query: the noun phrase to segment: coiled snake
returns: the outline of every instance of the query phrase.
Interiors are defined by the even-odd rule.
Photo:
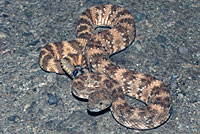
[[[110,109],[115,119],[122,125],[129,128],[140,129],[149,129],[157,127],[164,123],[170,117],[171,97],[168,88],[160,81],[151,76],[140,73],[120,67],[110,60],[109,56],[124,49],[131,44],[135,37],[135,26],[133,17],[130,12],[123,8],[115,5],[111,5],[100,5],[94,6],[84,11],[80,16],[77,23],[76,32],[77,37],[75,40],[50,43],[42,48],[39,57],[39,63],[42,69],[51,72],[63,74],[68,74],[73,79],[72,92],[77,97],[88,99],[88,110],[94,112],[98,112],[110,107]],[[140,108],[130,106],[125,99],[125,94],[143,102],[147,105]],[[95,31],[100,27],[105,27],[108,28],[95,34]]]

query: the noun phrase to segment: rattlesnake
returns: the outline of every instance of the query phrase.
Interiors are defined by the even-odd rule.
[[[109,58],[109,56],[124,49],[131,44],[135,37],[135,26],[133,17],[129,11],[119,6],[107,4],[109,5],[99,5],[91,7],[83,12],[80,16],[77,23],[76,32],[77,37],[75,40],[50,43],[42,48],[39,57],[39,63],[42,69],[46,71],[69,75],[73,79],[72,92],[77,97],[88,99],[88,110],[94,112],[98,112],[110,107],[112,114],[117,121],[122,125],[129,128],[140,129],[149,129],[157,127],[164,123],[170,117],[171,101],[171,97],[168,88],[160,81],[151,76],[140,73],[120,67],[114,63]],[[140,108],[133,108],[125,101],[125,94],[143,102],[147,105]],[[108,28],[95,34],[95,30],[99,27],[106,27]]]

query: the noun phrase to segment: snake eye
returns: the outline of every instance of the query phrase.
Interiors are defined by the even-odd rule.
[[[100,100],[99,105],[103,105],[103,102],[101,101]]]

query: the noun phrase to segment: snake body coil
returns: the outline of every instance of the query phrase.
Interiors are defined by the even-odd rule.
[[[115,5],[97,5],[99,6],[94,6],[84,11],[79,17],[76,31],[77,39],[70,41],[64,41],[55,43],[51,43],[42,48],[39,57],[39,63],[42,69],[48,71],[62,74],[66,73],[73,78],[72,93],[78,97],[88,99],[88,109],[93,112],[98,112],[107,108],[110,107],[110,108],[115,119],[122,125],[129,128],[142,129],[149,129],[157,127],[164,123],[170,117],[171,97],[168,88],[160,81],[151,76],[140,73],[120,67],[114,63],[109,58],[109,56],[124,49],[131,44],[135,37],[135,26],[133,17],[130,12],[123,8]],[[135,108],[130,106],[125,99],[125,94],[143,102],[147,105],[142,108]],[[99,32],[95,35],[95,30],[99,27],[110,27],[107,29]]]

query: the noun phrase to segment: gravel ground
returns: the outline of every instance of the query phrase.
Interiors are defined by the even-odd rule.
[[[126,68],[153,75],[164,82],[170,89],[173,100],[173,110],[170,119],[163,125],[158,128],[146,131],[139,131],[123,127],[116,122],[109,111],[97,116],[90,115],[86,110],[87,102],[81,101],[76,98],[71,94],[70,90],[72,82],[67,76],[44,72],[38,65],[38,58],[41,47],[51,42],[66,40],[70,40],[75,38],[75,28],[77,19],[81,12],[93,5],[107,3],[105,0],[31,0],[31,2],[26,0],[0,0],[0,134],[131,134],[135,133],[146,134],[200,134],[200,128],[200,45],[199,41],[200,29],[200,4],[199,0],[153,0],[149,1],[143,0],[110,0],[109,3],[119,5],[129,10],[135,18],[137,37],[134,43],[127,49],[113,56],[111,60]]]

